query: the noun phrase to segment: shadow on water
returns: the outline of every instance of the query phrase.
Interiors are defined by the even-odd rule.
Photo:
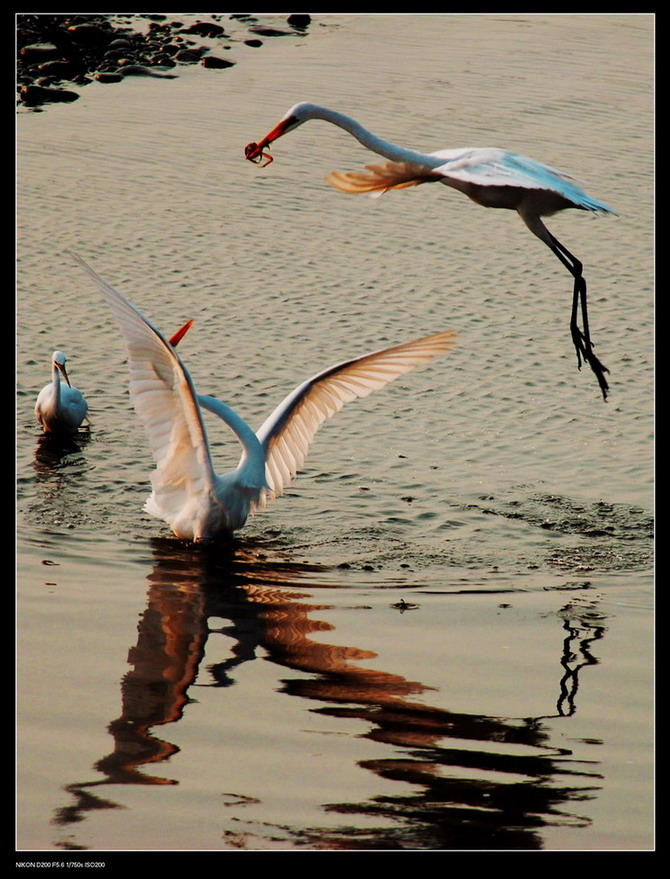
[[[577,803],[595,797],[603,782],[597,763],[574,760],[570,750],[553,745],[543,718],[509,718],[453,712],[414,701],[431,689],[420,682],[356,664],[376,654],[362,648],[318,642],[318,634],[333,627],[317,617],[330,606],[310,604],[310,586],[328,573],[312,566],[266,560],[248,540],[218,551],[187,548],[170,539],[153,540],[154,565],[148,580],[147,604],[139,620],[137,640],[128,655],[130,668],[121,683],[122,714],[107,727],[115,747],[94,766],[103,779],[67,785],[74,802],[57,810],[52,823],[63,828],[84,820],[89,811],[121,807],[98,794],[102,785],[172,785],[179,782],[160,776],[159,765],[180,750],[168,740],[167,725],[180,721],[194,684],[218,688],[223,700],[239,665],[255,660],[260,649],[265,659],[305,675],[283,681],[280,692],[314,703],[313,711],[334,718],[362,720],[368,730],[360,737],[390,746],[387,759],[353,759],[359,767],[399,785],[397,794],[372,797],[362,802],[322,803],[323,810],[343,816],[341,828],[277,826],[240,821],[234,846],[250,849],[262,847],[278,833],[295,847],[318,849],[542,849],[542,828],[551,825],[588,826],[589,820],[573,812]],[[568,604],[563,609],[565,637],[558,649],[563,674],[558,683],[557,716],[574,714],[580,672],[595,661],[589,647],[607,631],[595,610]],[[229,659],[202,670],[206,642],[221,632],[234,642]],[[353,816],[365,816],[364,828],[355,825]],[[214,617],[218,627],[208,627]]]
[[[70,436],[62,436],[46,433],[41,434],[37,439],[33,465],[37,477],[48,477],[65,465],[69,457],[81,453],[89,442],[91,437],[89,428],[85,428]]]

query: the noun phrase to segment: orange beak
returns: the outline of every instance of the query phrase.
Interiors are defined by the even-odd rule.
[[[170,345],[175,348],[183,337],[193,324],[193,320],[190,320],[182,326],[169,340]]]
[[[58,364],[58,368],[61,373],[67,384],[67,385],[71,387],[71,385],[65,366],[63,365]]]
[[[264,167],[274,160],[269,153],[264,152],[272,142],[281,136],[285,133],[292,120],[290,119],[285,119],[281,121],[258,143],[252,142],[245,147],[245,156],[250,162],[259,163],[263,158],[268,159],[262,167]]]

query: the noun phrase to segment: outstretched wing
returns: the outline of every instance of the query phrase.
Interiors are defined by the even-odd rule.
[[[539,190],[557,193],[578,207],[596,212],[617,214],[612,208],[586,194],[570,175],[521,155],[497,148],[461,148],[430,153],[431,166],[407,162],[389,162],[379,165],[367,165],[362,172],[331,172],[325,179],[340,191],[351,193],[369,193],[375,198],[392,189],[401,189],[429,182],[441,181],[458,189],[464,184],[485,188],[513,187],[518,189]]]
[[[420,365],[450,350],[455,340],[455,332],[447,331],[369,354],[332,366],[309,379],[289,394],[256,433],[266,452],[266,479],[273,497],[282,493],[304,462],[310,445],[318,428],[347,402],[364,397]]]
[[[580,208],[597,212],[617,214],[612,208],[586,194],[574,178],[564,172],[518,154],[497,148],[463,150],[460,156],[450,158],[447,162],[434,168],[432,172],[445,178],[445,182],[452,180],[481,187],[512,187],[531,190],[539,190],[556,193]]]
[[[76,255],[72,254],[77,263],[84,269],[96,284],[118,320],[126,343],[130,376],[130,398],[143,425],[157,468],[152,477],[154,493],[149,511],[169,521],[170,515],[179,510],[192,498],[211,488],[214,477],[209,446],[191,377],[172,346],[135,306]]]

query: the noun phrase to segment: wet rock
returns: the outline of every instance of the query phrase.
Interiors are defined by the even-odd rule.
[[[57,79],[71,80],[85,73],[86,69],[85,65],[81,62],[77,60],[73,61],[63,60],[51,60],[38,65],[39,74]]]
[[[176,67],[177,63],[169,53],[158,53],[154,58],[154,62],[157,66],[166,67]]]
[[[23,61],[28,64],[40,64],[50,60],[54,60],[61,57],[61,51],[54,45],[50,43],[36,44],[25,46],[20,50],[20,55]]]
[[[175,59],[181,63],[198,63],[207,50],[203,48],[186,48],[178,51],[175,56]]]
[[[205,56],[201,62],[204,67],[216,69],[225,69],[234,66],[235,62],[232,62],[225,59],[214,56]]]
[[[109,50],[122,50],[129,49],[133,47],[133,43],[129,39],[125,38],[117,38],[110,41],[109,46]]]
[[[72,101],[77,99],[78,93],[50,87],[61,80],[82,86],[94,81],[105,83],[119,83],[125,76],[138,75],[174,78],[174,74],[154,72],[158,68],[174,68],[180,65],[202,63],[203,68],[224,69],[236,63],[209,53],[211,46],[199,46],[193,41],[198,38],[213,39],[228,38],[224,27],[214,21],[197,21],[192,25],[161,14],[95,14],[21,13],[16,16],[17,80],[18,101],[28,108],[52,101]],[[284,30],[259,24],[258,19],[249,14],[229,14],[228,19],[239,22],[247,33],[236,36],[248,46],[259,49],[263,44],[261,37],[293,36],[310,23],[311,17],[305,14],[293,14],[285,18],[291,29]],[[223,16],[211,15],[216,20]]]
[[[93,24],[84,23],[75,25],[68,27],[68,32],[71,37],[73,42],[81,46],[90,47],[98,47],[107,46],[114,34],[111,28],[104,27]]]
[[[166,79],[171,79],[176,78],[176,74],[160,73],[142,65],[134,64],[124,64],[119,66],[119,70],[123,77],[130,76],[145,76]]]
[[[77,100],[80,96],[75,92],[63,89],[47,87],[36,85],[29,85],[22,88],[20,92],[20,98],[22,103],[28,106],[37,106],[44,103],[52,102],[71,102]]]
[[[255,26],[250,28],[250,31],[260,36],[271,37],[277,37],[291,35],[291,32],[263,26]]]
[[[95,79],[100,82],[105,84],[112,83],[117,83],[122,82],[124,78],[122,74],[120,73],[108,71],[98,71],[94,76]]]
[[[293,27],[300,28],[304,28],[308,26],[311,22],[311,15],[304,13],[300,14],[290,14],[287,19],[287,23]]]
[[[224,28],[220,25],[210,22],[199,22],[182,29],[181,33],[195,34],[197,35],[211,38],[225,36]]]

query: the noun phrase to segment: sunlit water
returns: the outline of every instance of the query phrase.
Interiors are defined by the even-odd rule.
[[[651,744],[653,276],[652,271],[652,19],[648,16],[316,16],[306,34],[267,40],[260,50],[238,45],[231,69],[181,68],[175,80],[138,79],[83,88],[80,101],[18,116],[18,848],[22,850],[413,849],[644,849],[653,845]],[[125,353],[114,317],[65,251],[75,250],[136,303],[168,336],[190,317],[196,323],[179,348],[199,390],[227,400],[255,427],[304,378],[341,359],[446,328],[459,332],[454,351],[343,411],[320,431],[303,471],[282,498],[249,521],[230,552],[203,553],[174,542],[165,526],[142,513],[152,462],[127,396]],[[475,145],[504,146],[570,172],[621,215],[602,219],[570,210],[547,221],[550,228],[584,263],[590,298],[592,335],[610,374],[611,398],[604,404],[590,369],[578,371],[568,329],[572,278],[512,212],[484,210],[444,186],[423,187],[374,199],[342,195],[323,181],[330,169],[355,170],[373,159],[348,134],[313,121],[273,145],[274,164],[262,169],[243,160],[244,145],[266,133],[292,104],[305,98],[350,113],[384,138],[422,150]],[[89,399],[92,427],[66,449],[41,439],[32,410],[56,347],[68,353],[72,380]],[[224,428],[206,419],[220,471],[236,464],[237,448]]]

